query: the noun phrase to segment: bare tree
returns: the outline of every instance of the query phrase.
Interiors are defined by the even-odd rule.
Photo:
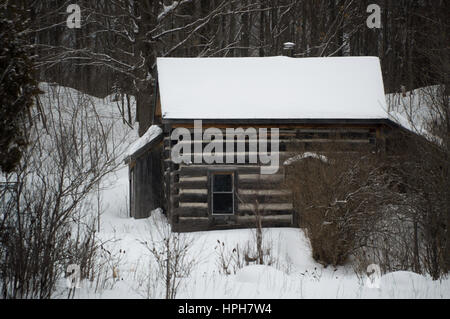
[[[72,96],[66,92],[54,92],[54,98],[50,98],[51,92],[43,97],[49,99],[50,103],[40,109],[45,113],[39,115],[45,118],[45,125],[39,121],[29,133],[30,144],[17,171],[7,176],[7,181],[15,184],[14,191],[2,199],[2,213],[0,217],[1,236],[0,249],[0,277],[2,285],[2,294],[4,298],[50,298],[55,288],[56,281],[63,276],[67,265],[76,263],[83,267],[92,264],[91,255],[96,228],[96,212],[82,209],[84,204],[104,176],[117,168],[119,164],[120,148],[111,137],[111,125],[101,121],[97,110],[84,95]],[[83,276],[87,276],[89,269],[82,269]],[[38,115],[36,110],[33,115]]]

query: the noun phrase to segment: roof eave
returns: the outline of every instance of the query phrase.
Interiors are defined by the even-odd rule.
[[[124,162],[125,164],[129,164],[132,161],[138,158],[153,148],[154,146],[159,144],[163,139],[163,134],[161,134],[148,143],[133,153],[124,158]]]
[[[217,119],[201,119],[203,124],[240,124],[247,123],[251,124],[262,125],[267,124],[274,125],[317,124],[354,124],[363,125],[368,124],[372,125],[375,124],[379,124],[398,125],[391,120],[387,118],[379,118],[357,119],[310,119],[248,119],[244,118],[240,119],[227,119],[219,118]],[[163,124],[190,124],[197,119],[175,118],[163,118],[162,121]]]

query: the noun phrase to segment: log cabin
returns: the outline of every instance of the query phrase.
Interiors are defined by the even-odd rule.
[[[299,154],[319,152],[331,143],[344,151],[372,150],[384,151],[391,132],[399,126],[388,117],[380,63],[377,57],[297,58],[286,57],[265,57],[261,58],[157,58],[157,95],[153,101],[152,128],[136,142],[126,158],[129,169],[130,217],[146,219],[154,208],[162,207],[175,232],[182,232],[254,227],[258,215],[264,227],[291,227],[296,225],[296,216],[291,192],[283,186],[287,165]],[[229,137],[229,128],[244,134],[234,134],[230,140],[243,142],[244,148],[222,147],[213,151],[224,160],[212,163],[199,154],[211,140],[202,135],[210,129]],[[278,141],[275,149],[271,143],[266,151],[277,157],[279,165],[273,174],[263,174],[261,168],[268,163],[260,159],[261,144],[253,144],[255,140],[266,141],[275,135]],[[173,150],[184,143],[183,151],[190,161],[176,162],[173,157]],[[183,129],[189,136],[173,138],[176,129]],[[226,142],[215,137],[216,146]],[[257,134],[246,134],[250,128],[256,130]],[[201,120],[200,134],[195,126]],[[267,129],[267,134],[261,137],[261,129]],[[258,145],[255,155],[252,146]]]

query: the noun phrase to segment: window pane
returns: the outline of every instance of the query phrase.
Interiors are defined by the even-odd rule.
[[[217,193],[213,195],[213,213],[216,214],[233,214],[233,194],[217,194]]]
[[[232,175],[230,174],[214,174],[213,177],[213,191],[216,192],[231,192],[233,191],[232,184]]]

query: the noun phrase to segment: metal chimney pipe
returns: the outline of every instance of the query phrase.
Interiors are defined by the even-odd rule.
[[[289,57],[293,57],[294,55],[294,53],[295,43],[291,42],[285,42],[283,45],[283,47],[284,55]]]

